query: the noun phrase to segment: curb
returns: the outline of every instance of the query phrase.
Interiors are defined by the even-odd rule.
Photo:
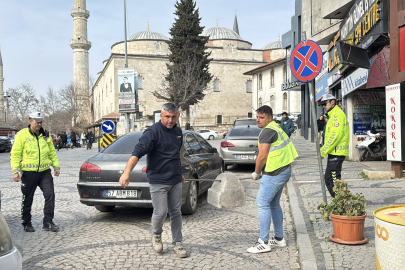
[[[292,176],[287,183],[287,187],[290,204],[293,220],[295,225],[296,233],[297,244],[299,251],[299,257],[301,269],[306,270],[317,270],[317,264],[316,259],[308,233],[302,212],[300,208],[296,192],[292,182]]]
[[[389,180],[395,178],[395,172],[393,171],[374,171],[363,169],[363,172],[368,176],[370,180]]]

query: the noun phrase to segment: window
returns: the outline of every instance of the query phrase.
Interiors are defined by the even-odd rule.
[[[196,136],[199,143],[201,147],[201,152],[204,153],[212,153],[212,146],[200,136]]]
[[[283,83],[286,83],[287,74],[287,70],[286,65],[284,65],[283,70]]]
[[[252,93],[252,81],[250,80],[249,79],[246,83],[246,93]]]
[[[260,72],[259,77],[259,90],[263,89],[262,88],[262,75]]]
[[[275,110],[275,97],[276,96],[272,95],[270,97],[270,106],[272,109],[274,113]]]
[[[274,87],[275,84],[274,79],[274,69],[272,69],[270,73],[270,83],[271,87]]]
[[[229,136],[238,136],[253,137],[257,137],[259,136],[262,129],[258,128],[240,128],[235,128],[231,130]]]
[[[259,98],[259,105],[257,106],[261,107],[263,105],[262,102],[262,98]]]
[[[287,111],[288,109],[287,110],[288,99],[288,95],[287,93],[283,93],[283,111]]]
[[[248,118],[252,118],[252,112],[248,112],[247,116]]]
[[[155,44],[156,52],[160,52],[161,46],[162,45],[158,42]]]
[[[137,78],[138,78],[138,89],[143,89],[143,79],[139,74]]]
[[[192,134],[188,134],[186,135],[185,146],[186,152],[190,155],[196,154],[200,154],[201,152],[201,147],[196,138]]]
[[[216,116],[217,124],[222,124],[222,115],[218,115]]]
[[[220,87],[220,84],[219,79],[215,78],[217,79],[214,79],[214,83],[213,88],[214,92],[220,92],[219,85]]]
[[[228,45],[228,53],[232,53],[233,51],[233,46],[232,45]]]

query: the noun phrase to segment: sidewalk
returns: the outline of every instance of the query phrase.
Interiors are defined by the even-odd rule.
[[[363,169],[381,171],[390,170],[390,163],[378,161],[364,162],[343,162],[342,178],[348,181],[349,188],[353,193],[362,192],[366,199],[366,208],[367,216],[365,224],[364,235],[368,240],[367,244],[356,246],[342,245],[329,241],[329,237],[333,232],[332,223],[323,221],[317,207],[322,201],[322,195],[320,179],[318,168],[315,143],[301,139],[294,139],[293,142],[300,156],[293,165],[292,177],[288,184],[288,193],[297,236],[297,243],[300,254],[300,262],[302,269],[376,269],[374,238],[374,222],[373,211],[381,207],[386,206],[405,203],[405,181],[397,179],[377,180],[366,180],[359,175]],[[332,199],[327,191],[328,202]],[[326,168],[326,160],[323,160],[323,167]]]

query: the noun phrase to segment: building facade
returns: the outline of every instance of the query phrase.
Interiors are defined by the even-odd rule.
[[[0,123],[4,121],[5,121],[5,113],[4,94],[4,84],[3,69],[3,65],[1,53],[1,47],[0,50]]]

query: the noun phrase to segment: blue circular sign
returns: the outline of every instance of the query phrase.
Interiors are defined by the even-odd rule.
[[[115,128],[115,123],[113,121],[107,120],[102,123],[102,127],[103,133],[109,134],[113,132],[114,132]]]
[[[314,79],[319,73],[322,67],[323,61],[323,56],[322,51],[319,45],[315,42],[311,40],[304,40],[296,45],[294,49],[291,54],[290,65],[293,76],[298,80],[302,82],[308,82]]]

